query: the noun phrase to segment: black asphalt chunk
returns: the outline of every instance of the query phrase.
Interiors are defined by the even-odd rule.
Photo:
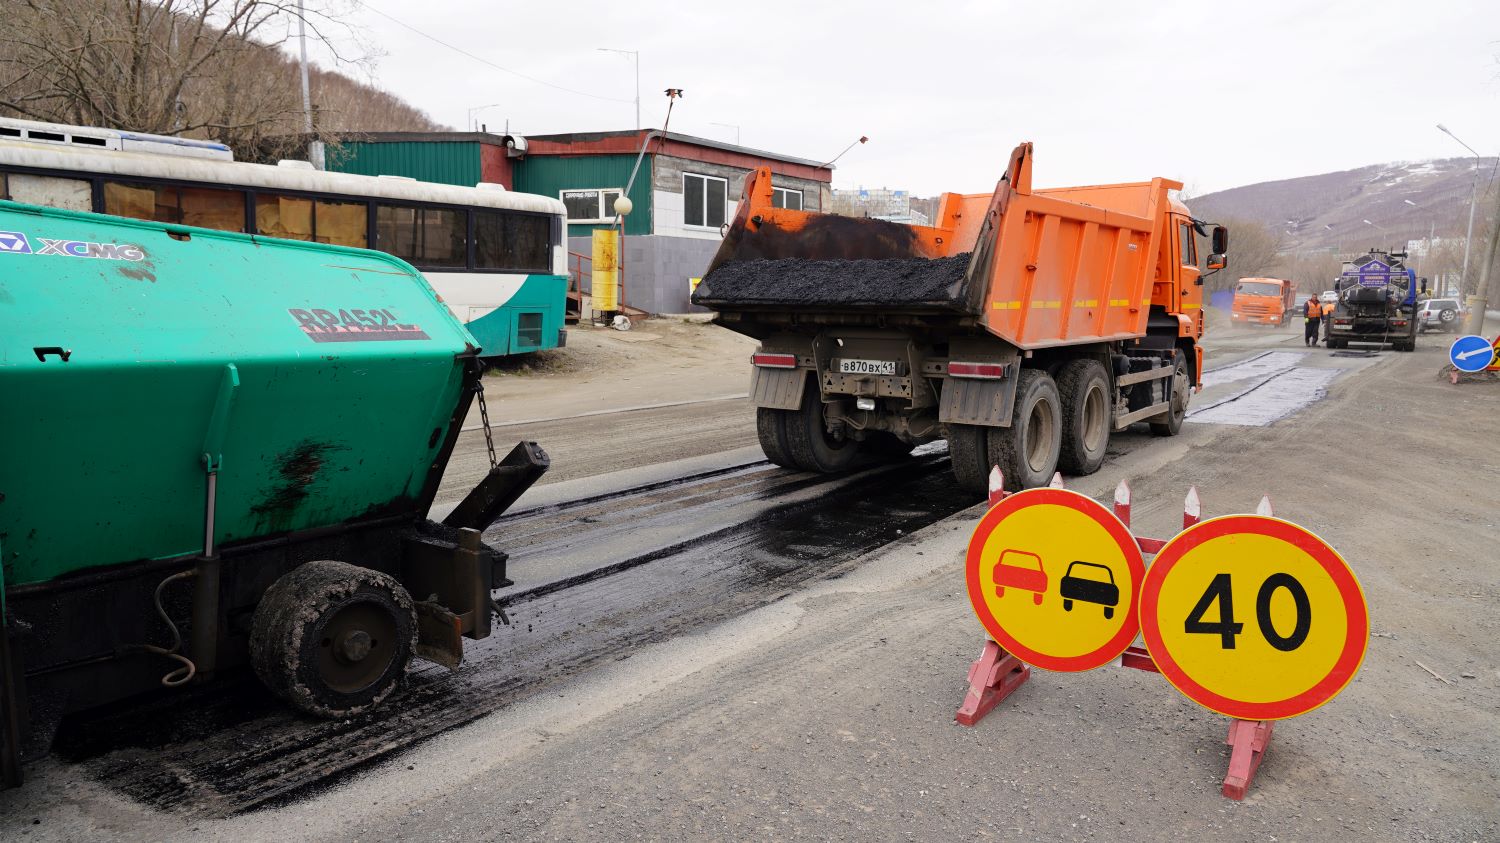
[[[694,303],[711,307],[755,305],[776,305],[848,307],[857,305],[962,307],[965,300],[965,275],[971,254],[963,253],[946,258],[934,259],[911,258],[879,260],[808,260],[795,258],[737,261],[719,266],[703,279],[694,297]]]

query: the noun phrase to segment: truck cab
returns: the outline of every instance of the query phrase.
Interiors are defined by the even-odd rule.
[[[1272,278],[1255,277],[1241,279],[1236,286],[1231,313],[1231,321],[1240,324],[1282,325],[1294,315],[1295,285],[1289,280]]]

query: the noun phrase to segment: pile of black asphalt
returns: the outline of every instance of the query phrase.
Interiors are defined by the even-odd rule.
[[[937,259],[909,258],[874,260],[810,260],[795,258],[735,261],[720,265],[702,280],[692,300],[697,304],[712,307],[790,305],[799,307],[902,306],[958,306],[964,301],[965,274],[971,257],[967,252]]]

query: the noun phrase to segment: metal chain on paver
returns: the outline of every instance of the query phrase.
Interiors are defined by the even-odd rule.
[[[498,467],[498,462],[489,419],[482,380],[477,386],[477,396],[478,404],[481,415],[481,420],[489,458],[492,469]]]

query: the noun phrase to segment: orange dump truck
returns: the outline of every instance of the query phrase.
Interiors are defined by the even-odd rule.
[[[748,175],[736,217],[692,300],[716,311],[716,323],[758,339],[752,385],[760,442],[768,458],[780,465],[818,472],[840,471],[862,459],[899,457],[923,442],[946,438],[956,479],[966,488],[982,492],[991,466],[1000,465],[1010,490],[1045,484],[1056,469],[1086,475],[1101,466],[1110,432],[1144,421],[1156,435],[1177,434],[1201,371],[1202,289],[1194,235],[1208,230],[1167,194],[1182,185],[1162,177],[1139,183],[1040,190],[1031,187],[1032,146],[1023,143],[992,194],[944,194],[934,226],[920,227],[773,207],[772,175],[766,168]],[[1209,267],[1223,267],[1228,232],[1214,225]]]
[[[1237,283],[1231,310],[1231,321],[1237,323],[1281,325],[1294,316],[1295,284],[1289,280],[1270,278],[1243,278]]]

